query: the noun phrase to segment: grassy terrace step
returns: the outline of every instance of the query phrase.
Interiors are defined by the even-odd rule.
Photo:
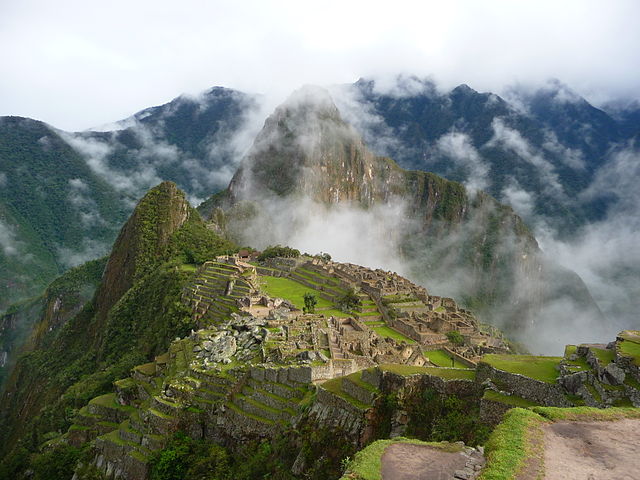
[[[120,438],[126,441],[134,442],[139,444],[141,441],[144,434],[135,428],[130,424],[130,420],[126,420],[119,425],[118,430]]]
[[[615,359],[615,352],[612,350],[601,348],[593,347],[589,347],[590,350],[596,357],[600,366],[605,367]]]
[[[88,407],[84,405],[78,412],[76,419],[76,423],[82,425],[89,426],[93,425],[103,417],[100,415],[89,412]]]
[[[467,365],[460,362],[454,358],[452,363],[452,358],[446,351],[442,350],[434,350],[423,353],[430,362],[439,367],[467,368]]]
[[[246,385],[242,390],[242,394],[255,400],[260,403],[268,406],[277,410],[288,412],[291,416],[295,415],[295,408],[297,404],[296,400],[291,400],[277,395],[262,389],[254,388]]]
[[[98,437],[101,441],[112,443],[124,448],[128,453],[137,452],[134,456],[138,459],[144,462],[148,461],[153,453],[152,451],[140,444],[131,441],[125,440],[121,438],[118,429]]]
[[[152,402],[152,407],[168,415],[172,415],[178,410],[182,410],[182,405],[176,403],[158,396],[154,396]]]
[[[559,375],[558,366],[563,357],[536,356],[524,355],[508,355],[488,354],[483,357],[480,363],[485,363],[499,370],[511,373],[524,375],[530,378],[548,383],[555,383]]]
[[[620,355],[632,358],[634,364],[640,366],[640,344],[638,341],[638,337],[637,335],[626,332],[622,334],[622,341],[618,345],[618,351]]]
[[[110,393],[96,397],[89,401],[89,406],[96,406],[119,411],[120,412],[130,413],[136,410],[136,408],[131,406],[125,405],[120,405],[116,400],[116,393]]]
[[[362,371],[358,371],[343,378],[347,379],[358,386],[372,393],[377,393],[380,391],[376,387],[366,382],[362,378]]]
[[[164,420],[174,421],[176,417],[172,416],[154,408],[150,408],[146,410],[151,414]]]
[[[386,326],[371,327],[377,334],[384,338],[390,338],[400,342],[403,341],[409,344],[415,344],[416,341],[389,327],[385,325]]]
[[[576,360],[569,360],[569,357],[577,353],[577,347],[574,345],[567,345],[565,348],[564,358],[562,362],[570,373],[575,373],[577,372],[591,370],[591,368],[587,362],[585,357],[581,356],[577,356]]]
[[[509,395],[491,390],[486,390],[482,398],[487,400],[501,403],[515,407],[527,408],[538,405],[536,403],[526,399],[513,395]]]
[[[261,382],[250,377],[249,384],[251,387],[264,390],[274,394],[282,398],[288,398],[288,396],[299,401],[306,394],[307,390],[303,387],[299,387],[295,388],[291,386],[280,383],[272,382]]]
[[[395,364],[386,364],[378,366],[382,371],[386,371],[397,374],[397,375],[406,376],[418,374],[425,374],[437,376],[447,380],[475,380],[475,369],[450,368],[436,367],[425,367],[405,365]]]
[[[155,375],[156,371],[156,364],[152,362],[144,364],[134,367],[135,372],[136,371],[142,374],[147,376],[151,376]]]
[[[247,417],[259,422],[269,425],[275,425],[276,422],[267,418],[262,417],[249,412],[244,411],[244,410],[234,403],[229,402],[224,404],[226,405],[224,406],[232,410],[237,414]]]
[[[198,397],[215,402],[225,398],[225,394],[220,392],[204,388],[198,388],[195,392]]]
[[[192,386],[196,389],[201,389],[210,391],[217,394],[222,394],[226,393],[229,389],[229,383],[224,381],[224,379],[218,377],[206,378],[204,379],[200,378],[188,377],[184,377],[184,381]],[[214,380],[220,380],[218,381],[212,381]]]
[[[366,404],[351,396],[342,390],[342,385],[344,377],[338,377],[320,384],[320,387],[347,401],[348,402],[359,409],[364,410],[369,409],[371,405]]]
[[[234,395],[233,403],[238,404],[246,411],[262,417],[269,418],[276,422],[281,420],[285,421],[296,414],[292,408],[275,408],[263,403],[251,396],[247,396],[240,394]]]

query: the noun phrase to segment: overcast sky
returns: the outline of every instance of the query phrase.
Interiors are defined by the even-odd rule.
[[[41,119],[63,129],[82,129],[121,119],[143,108],[166,102],[183,92],[195,93],[215,85],[280,96],[305,83],[326,84],[352,82],[362,76],[408,73],[431,76],[444,85],[467,83],[476,89],[497,91],[506,84],[539,82],[554,76],[596,103],[612,97],[640,98],[640,0],[573,1],[569,0],[440,1],[306,1],[106,0],[0,0],[0,115],[20,115]]]

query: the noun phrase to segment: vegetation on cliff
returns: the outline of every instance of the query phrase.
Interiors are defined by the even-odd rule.
[[[151,191],[139,204],[117,240],[94,298],[85,304],[79,312],[56,329],[47,329],[49,318],[41,316],[30,341],[33,349],[19,360],[3,393],[0,435],[5,464],[10,464],[23,448],[35,453],[45,440],[66,430],[77,412],[90,399],[110,390],[114,380],[127,376],[132,367],[144,362],[165,351],[172,339],[185,334],[194,327],[189,313],[180,301],[183,289],[193,274],[194,269],[182,268],[184,263],[233,251],[235,247],[206,228],[199,216],[187,203],[183,194],[172,184],[165,182]],[[50,292],[60,292],[80,283],[81,271],[91,276],[102,270],[103,261],[85,266],[54,282]]]

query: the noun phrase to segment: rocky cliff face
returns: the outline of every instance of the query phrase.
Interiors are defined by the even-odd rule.
[[[296,231],[303,228],[313,231],[314,206],[324,211],[347,207],[355,217],[366,217],[375,208],[384,208],[382,218],[374,228],[395,239],[389,253],[401,258],[413,278],[442,293],[463,298],[486,319],[521,337],[527,328],[542,326],[545,320],[540,311],[559,300],[571,305],[566,308],[567,332],[582,320],[578,310],[597,323],[601,316],[583,283],[574,275],[562,274],[542,254],[533,235],[511,208],[500,204],[484,192],[471,194],[462,185],[426,172],[404,170],[389,158],[375,156],[367,148],[355,130],[343,121],[329,94],[320,88],[305,87],[295,93],[269,117],[227,190],[205,205],[212,218],[221,216],[215,205],[226,211],[227,227],[245,242],[260,246],[261,241],[288,243],[296,240]],[[563,313],[556,308],[553,312],[561,317]],[[362,239],[367,238],[367,231],[362,231]],[[316,235],[324,234],[319,227]]]

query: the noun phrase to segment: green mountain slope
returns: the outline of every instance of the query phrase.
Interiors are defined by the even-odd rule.
[[[0,121],[0,272],[0,311],[16,300],[39,293],[51,280],[70,266],[105,254],[119,225],[126,214],[121,198],[109,184],[95,175],[81,156],[74,150],[51,128],[44,123],[17,117],[2,117]]]
[[[165,182],[152,190],[142,199],[121,231],[92,300],[84,303],[85,297],[75,294],[63,301],[66,311],[75,313],[60,320],[53,305],[60,302],[55,295],[45,297],[44,307],[28,341],[25,353],[18,361],[6,383],[1,401],[0,422],[2,453],[22,448],[33,449],[41,443],[46,433],[68,427],[75,409],[83,406],[87,400],[110,389],[112,381],[126,375],[130,368],[165,351],[173,338],[187,334],[194,326],[190,314],[180,301],[183,288],[192,276],[193,268],[183,268],[184,264],[203,257],[209,258],[233,250],[234,246],[207,229],[197,213],[173,183]],[[65,285],[73,275],[73,270],[57,282]],[[49,290],[55,291],[55,282]]]

